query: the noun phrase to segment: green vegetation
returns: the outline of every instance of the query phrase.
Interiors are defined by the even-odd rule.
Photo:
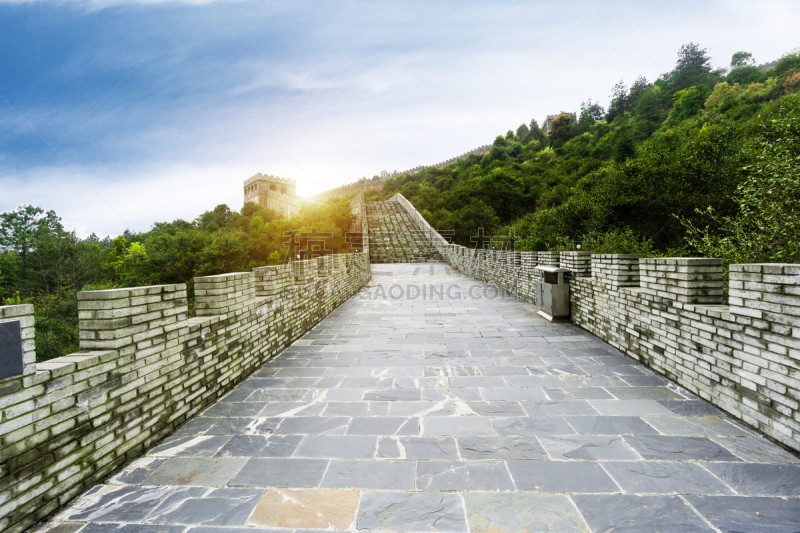
[[[455,230],[454,242],[468,246],[480,227],[489,235],[515,235],[519,250],[565,250],[573,240],[583,240],[585,250],[653,255],[702,255],[723,257],[726,262],[800,261],[800,130],[800,50],[786,55],[769,71],[754,66],[750,53],[738,52],[731,61],[732,70],[713,69],[707,51],[693,43],[681,47],[675,68],[651,83],[640,76],[629,88],[621,81],[613,89],[608,111],[590,100],[582,104],[578,114],[561,113],[552,122],[547,136],[534,121],[496,138],[489,154],[472,156],[442,169],[430,169],[388,180],[379,199],[400,192],[410,200],[436,228]]]
[[[350,223],[350,207],[348,201],[340,200],[327,204],[309,205],[296,216],[287,220],[278,218],[276,213],[257,204],[247,203],[239,213],[222,204],[202,214],[193,222],[179,220],[169,223],[157,223],[146,233],[125,233],[113,239],[78,238],[74,232],[66,231],[56,213],[28,205],[0,214],[0,300],[4,305],[33,303],[35,307],[37,359],[41,361],[78,351],[77,291],[160,284],[188,283],[191,295],[192,277],[249,270],[257,266],[283,263],[287,258],[285,231],[309,232],[313,229],[334,234],[325,241],[332,252],[350,251],[344,235]],[[299,238],[301,250],[305,239]]]

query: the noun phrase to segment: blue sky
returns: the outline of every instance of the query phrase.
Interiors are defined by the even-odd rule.
[[[220,203],[241,208],[243,180],[258,172],[297,179],[299,193],[307,195],[373,174],[436,163],[492,141],[495,136],[553,112],[576,109],[588,97],[607,105],[611,88],[620,78],[630,83],[640,74],[652,80],[673,67],[679,45],[692,41],[708,48],[717,65],[727,65],[733,52],[745,49],[761,63],[773,60],[799,45],[795,30],[800,20],[800,3],[795,0],[740,1],[602,0],[498,2],[419,0],[388,2],[296,2],[209,0],[204,2],[104,0],[0,1],[0,212],[25,202],[55,210],[78,233],[119,234],[125,229],[145,232],[153,222],[194,217]]]

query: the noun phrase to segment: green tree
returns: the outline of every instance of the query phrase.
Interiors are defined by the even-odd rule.
[[[724,102],[734,100],[742,93],[743,88],[737,85],[731,85],[726,82],[716,84],[713,91],[705,101],[704,106],[707,109],[712,109],[720,105]]]
[[[485,234],[490,232],[501,223],[493,209],[482,201],[474,198],[470,203],[459,209],[453,214],[455,235],[456,240],[460,242],[469,244],[471,242],[470,238],[478,235],[482,230]]]
[[[34,300],[35,322],[35,341],[37,361],[45,361],[57,357],[79,351],[79,327],[76,292],[72,291],[62,296],[54,294],[42,294]]]
[[[12,211],[0,213],[0,247],[5,251],[16,251],[24,265],[30,251],[35,248],[36,239],[43,233],[57,229],[59,225],[59,221],[53,210],[45,212],[41,207],[24,204]]]
[[[26,293],[31,291],[35,288],[30,279],[30,254],[36,249],[44,235],[61,230],[60,220],[52,210],[46,212],[40,207],[24,204],[12,211],[0,213],[0,249],[6,252],[10,251],[15,252],[19,260],[18,279],[20,283],[19,289]]]
[[[514,217],[519,216],[522,212],[525,199],[523,185],[507,169],[495,169],[477,182],[475,192],[485,205],[490,206],[495,214],[503,221],[509,221]]]
[[[687,89],[693,86],[707,86],[709,89],[716,80],[712,77],[711,59],[707,50],[692,42],[682,45],[678,53],[678,60],[676,66],[671,72],[664,76],[666,81],[669,86],[672,93]]]
[[[456,226],[453,213],[442,207],[434,212],[426,211],[421,212],[428,222],[439,232],[449,232],[454,230]]]
[[[490,152],[481,159],[481,166],[485,168],[496,161],[505,161],[509,156],[505,140],[498,136]],[[503,142],[498,142],[499,139]]]
[[[198,275],[213,275],[250,269],[250,244],[245,234],[237,229],[231,231],[218,231],[213,234],[208,245],[203,248],[199,255]]]
[[[779,76],[783,76],[795,71],[800,71],[800,48],[796,48],[788,53],[783,55],[778,63],[771,72],[770,75]]]
[[[641,93],[639,100],[634,113],[639,122],[646,123],[651,126],[647,136],[655,131],[655,127],[667,118],[671,101],[667,93],[662,84],[656,84]]]
[[[549,136],[551,146],[559,146],[568,140],[573,136],[573,119],[571,115],[567,113],[563,113],[559,115],[552,121]]]
[[[146,239],[149,274],[157,273],[159,283],[188,283],[199,269],[200,255],[202,250],[210,243],[211,235],[191,226],[173,231],[161,231],[154,229]]]
[[[606,118],[607,122],[612,122],[616,117],[621,115],[629,109],[627,100],[628,90],[624,81],[620,80],[612,89],[611,100]]]
[[[751,53],[747,52],[740,51],[733,54],[730,65],[733,68],[754,65],[755,63]]]
[[[423,209],[436,209],[440,196],[437,189],[429,184],[426,180],[420,183],[419,191],[415,198],[416,203]]]
[[[104,266],[108,271],[116,271],[122,267],[124,263],[124,256],[129,244],[125,236],[121,235],[112,240],[112,248],[106,256]]]
[[[263,206],[257,203],[251,202],[246,202],[243,207],[241,213],[243,217],[248,218],[258,217],[264,221],[265,223],[277,220],[281,218],[281,214],[272,209]]]
[[[9,297],[13,289],[17,286],[18,281],[19,258],[16,252],[10,251],[8,252],[0,252],[0,299]]]
[[[612,122],[617,116],[622,116],[627,112],[631,111],[636,108],[645,92],[649,90],[651,86],[643,76],[639,76],[635,81],[629,90],[622,79],[612,88],[611,102],[606,117],[607,122]]]
[[[632,110],[637,107],[642,97],[652,86],[644,76],[639,76],[634,82],[630,89],[626,102],[628,109]]]
[[[543,131],[535,119],[532,119],[528,128],[529,132],[526,138],[522,142],[536,141],[544,139],[545,135]]]
[[[125,252],[120,268],[118,268],[117,273],[122,284],[125,286],[148,285],[155,281],[150,276],[147,251],[145,245],[139,242],[133,242],[128,247]]]
[[[673,107],[670,118],[670,121],[674,123],[684,120],[696,114],[703,109],[704,104],[710,93],[709,89],[704,86],[694,86],[677,92],[673,96]]]
[[[436,181],[435,186],[438,191],[443,192],[448,190],[452,188],[456,183],[452,176],[444,176]]]
[[[226,204],[219,204],[214,210],[203,213],[198,219],[198,227],[202,230],[212,233],[220,229],[225,228],[233,224],[238,219],[239,214],[231,210]]]
[[[604,109],[600,106],[598,102],[594,102],[590,99],[580,104],[580,113],[578,121],[578,127],[581,132],[588,131],[589,128],[604,117],[605,113]]]
[[[88,283],[98,281],[103,275],[103,248],[98,242],[90,240],[82,240],[73,232],[65,231],[59,223],[54,230],[40,233],[36,248],[29,256],[30,271],[29,276],[32,292],[63,295]]]
[[[614,145],[613,154],[614,161],[621,163],[627,160],[635,155],[635,151],[636,149],[634,140],[629,129],[623,129],[619,134]]]
[[[726,77],[727,83],[732,84],[748,85],[752,83],[763,83],[766,79],[766,74],[760,69],[754,66],[736,66]]]

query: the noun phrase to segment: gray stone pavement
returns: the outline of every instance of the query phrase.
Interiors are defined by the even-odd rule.
[[[538,317],[532,304],[504,295],[439,263],[373,265],[373,282],[281,354],[124,471],[84,494],[42,530],[63,533],[230,533],[316,530],[486,532],[536,531],[749,532],[800,532],[800,461],[677,386],[662,379],[573,324],[550,324]]]

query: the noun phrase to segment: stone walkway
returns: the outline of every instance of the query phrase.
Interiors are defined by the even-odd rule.
[[[296,343],[123,472],[83,495],[45,529],[65,533],[241,533],[255,530],[304,530],[493,532],[528,531],[796,532],[800,530],[800,460],[729,420],[712,407],[657,376],[574,325],[545,323],[528,303],[507,296],[438,264],[373,265],[373,282]]]

